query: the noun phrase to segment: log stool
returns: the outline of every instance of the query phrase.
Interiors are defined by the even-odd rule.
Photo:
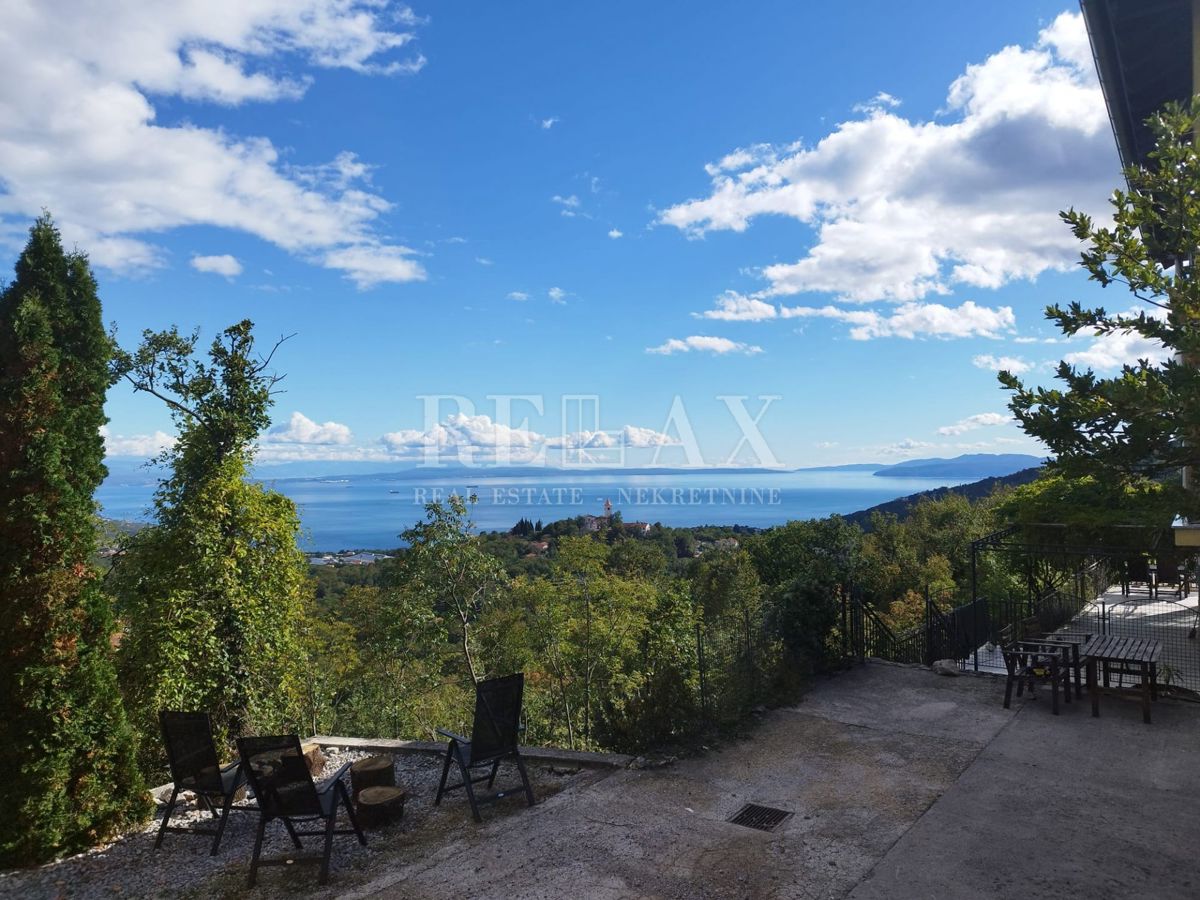
[[[403,789],[392,786],[374,786],[364,788],[359,792],[356,805],[359,822],[364,829],[373,829],[397,822],[402,819],[407,794]]]
[[[395,787],[394,758],[390,755],[384,754],[366,758],[353,763],[350,769],[352,792],[353,797],[356,801],[363,790],[372,787]]]
[[[326,759],[319,745],[315,743],[310,742],[302,744],[301,749],[310,773],[315,777],[319,776],[325,767]]]

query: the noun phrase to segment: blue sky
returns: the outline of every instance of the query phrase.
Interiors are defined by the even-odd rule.
[[[412,463],[430,448],[487,462],[503,442],[516,461],[567,447],[628,448],[627,461],[687,462],[669,414],[678,395],[706,464],[726,463],[743,433],[720,396],[742,396],[752,418],[764,396],[778,397],[757,423],[778,463],[795,466],[971,452],[1039,452],[1007,419],[994,368],[1014,364],[1039,380],[1060,356],[1105,370],[1151,350],[1123,336],[1055,344],[1040,311],[1049,302],[1101,297],[1072,266],[1077,251],[1055,212],[1072,204],[1099,213],[1120,172],[1074,4],[852,3],[391,4],[380,0],[269,0],[167,4],[155,13],[62,0],[18,5],[0,41],[0,123],[0,235],[12,259],[34,214],[46,207],[97,266],[106,312],[127,345],[145,328],[198,326],[205,336],[248,316],[264,341],[295,332],[277,357],[287,379],[261,459]],[[138,456],[169,438],[172,425],[158,401],[116,387],[110,397],[110,454]],[[597,396],[598,421],[562,423],[563,394]],[[500,424],[494,395],[541,395],[544,415],[520,401]],[[422,395],[460,395],[470,407],[447,401],[428,422]],[[750,444],[734,460],[755,462]]]

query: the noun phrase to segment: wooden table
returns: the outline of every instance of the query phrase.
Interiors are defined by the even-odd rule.
[[[1080,651],[1087,659],[1087,687],[1092,700],[1092,716],[1099,717],[1099,700],[1098,669],[1102,676],[1104,689],[1109,689],[1110,675],[1130,675],[1140,677],[1144,723],[1151,723],[1151,700],[1157,700],[1157,666],[1161,653],[1161,641],[1105,635],[1093,638]]]

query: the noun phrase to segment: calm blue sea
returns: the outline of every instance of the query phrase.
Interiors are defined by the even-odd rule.
[[[267,480],[268,484],[296,501],[304,529],[302,545],[307,550],[376,549],[396,547],[399,533],[422,517],[424,504],[453,492],[477,494],[474,522],[482,530],[508,529],[521,517],[548,522],[587,513],[600,515],[606,498],[627,522],[640,521],[676,526],[715,524],[765,527],[793,520],[848,513],[944,484],[963,483],[945,479],[878,477],[868,472],[803,472],[708,474],[699,472],[641,475],[555,473],[530,476],[441,475],[416,477],[413,473]],[[118,519],[146,521],[155,481],[151,473],[111,475],[97,493],[105,516]]]

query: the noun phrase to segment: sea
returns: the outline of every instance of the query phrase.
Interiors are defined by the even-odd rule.
[[[308,551],[336,551],[346,549],[390,549],[401,545],[400,533],[422,519],[426,503],[444,500],[452,493],[477,497],[471,516],[478,530],[508,530],[520,519],[549,522],[585,514],[603,515],[606,501],[628,522],[660,523],[669,526],[740,525],[764,528],[796,520],[850,513],[934,487],[964,483],[964,479],[877,476],[868,471],[823,470],[730,472],[677,471],[640,474],[543,471],[526,475],[488,475],[484,469],[466,473],[460,471],[436,473],[414,472],[260,479],[296,502],[302,522],[301,546]],[[111,474],[96,494],[105,517],[138,522],[148,521],[156,478],[151,470]]]

